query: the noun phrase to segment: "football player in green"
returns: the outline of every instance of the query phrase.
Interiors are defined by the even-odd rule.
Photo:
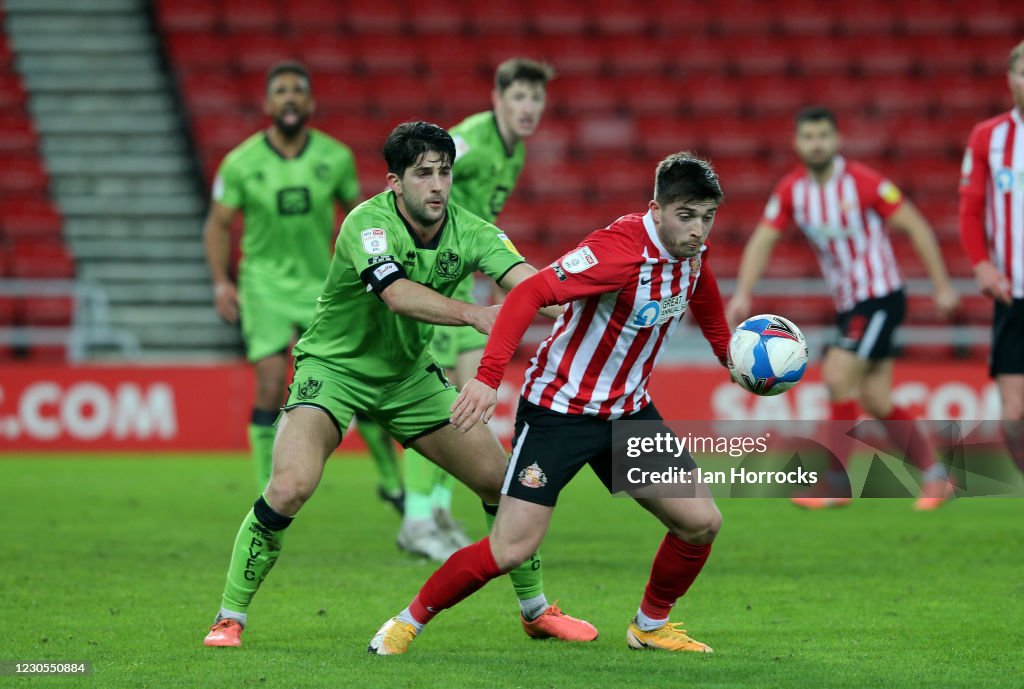
[[[337,202],[348,213],[359,201],[360,192],[354,157],[347,146],[306,124],[315,107],[309,75],[300,63],[285,62],[274,65],[268,72],[264,108],[273,123],[267,130],[254,134],[226,156],[216,175],[211,206],[204,228],[204,243],[214,288],[216,312],[229,324],[240,321],[248,358],[256,374],[256,396],[248,432],[258,486],[262,489],[270,478],[275,419],[285,398],[288,363],[287,349],[310,322],[328,269]],[[380,471],[379,494],[402,511],[402,488],[395,448],[385,433],[368,418],[360,418],[358,426]],[[239,212],[245,221],[238,287],[229,276],[231,224]]]
[[[505,61],[496,68],[491,110],[471,115],[449,130],[456,145],[451,201],[494,224],[514,188],[524,164],[526,151],[524,140],[535,132],[545,109],[547,84],[554,76],[554,71],[548,64],[517,56]],[[451,516],[453,478],[414,450],[406,451],[403,463],[406,477],[405,516],[397,538],[399,548],[443,562],[454,551],[472,542]],[[478,367],[487,337],[469,326],[437,326],[431,346],[435,359],[458,388],[472,377]],[[531,601],[542,591],[539,570],[532,570],[533,563],[528,563],[512,576],[520,600]],[[452,298],[474,304],[474,278],[470,275],[460,282]]]
[[[389,189],[359,205],[345,218],[312,323],[295,347],[295,377],[278,426],[270,481],[242,522],[232,552],[221,608],[204,644],[211,646],[239,646],[249,604],[280,554],[286,529],[319,483],[326,462],[356,411],[367,413],[404,446],[412,446],[478,493],[489,512],[494,512],[508,463],[504,450],[488,427],[481,425],[464,434],[449,425],[450,408],[457,394],[428,350],[435,325],[469,325],[483,333],[489,332],[498,310],[451,299],[459,282],[479,269],[507,291],[537,271],[520,256],[499,228],[449,202],[455,146],[449,133],[425,121],[400,124],[390,133],[384,148]],[[525,632],[532,637],[587,641],[597,638],[597,629],[545,602],[540,614],[520,616]],[[553,317],[561,310],[556,307],[545,314]]]

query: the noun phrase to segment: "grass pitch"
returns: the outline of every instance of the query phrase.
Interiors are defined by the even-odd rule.
[[[233,535],[255,496],[249,465],[238,458],[188,456],[172,458],[9,458],[0,461],[0,499],[5,517],[0,562],[0,660],[93,661],[92,677],[0,677],[0,686],[189,687],[601,687],[650,686],[755,687],[1020,687],[1024,673],[1024,506],[1020,500],[962,499],[933,514],[912,513],[909,500],[861,500],[842,510],[806,514],[779,500],[736,499],[719,501],[726,522],[705,571],[672,616],[717,651],[712,657],[628,651],[624,637],[664,530],[629,499],[611,499],[587,470],[564,492],[543,550],[547,593],[571,614],[588,618],[601,630],[599,641],[584,645],[531,641],[520,630],[514,597],[507,581],[500,579],[432,623],[406,656],[383,658],[367,655],[365,646],[379,625],[406,605],[433,567],[396,551],[397,516],[375,498],[373,469],[365,459],[332,460],[316,495],[289,529],[283,555],[252,606],[242,649],[206,649],[201,640],[217,609]],[[460,487],[455,510],[474,536],[484,535],[477,501]]]

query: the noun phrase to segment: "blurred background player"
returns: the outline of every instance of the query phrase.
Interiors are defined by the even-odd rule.
[[[447,131],[427,122],[406,122],[393,129],[384,147],[389,189],[362,203],[345,218],[312,323],[295,347],[295,380],[278,424],[271,479],[242,522],[234,544],[220,610],[204,642],[208,646],[239,646],[251,601],[280,554],[286,529],[318,486],[328,457],[335,449],[357,408],[373,416],[403,446],[412,446],[456,476],[482,498],[485,509],[495,513],[508,457],[491,430],[480,425],[475,433],[461,433],[449,424],[450,410],[457,394],[428,350],[434,324],[468,325],[489,333],[498,310],[450,299],[459,281],[480,269],[507,291],[537,271],[520,256],[495,226],[448,202],[455,145]],[[531,601],[520,601],[521,623],[529,637],[585,641],[596,639],[597,631],[590,623],[567,616],[540,592]],[[561,309],[547,309],[544,314],[554,317]]]
[[[963,162],[960,189],[960,233],[964,250],[973,266],[976,281],[981,292],[994,300],[993,334],[989,374],[995,378],[999,392],[1004,433],[1011,453],[1018,466],[1024,471],[1024,322],[1024,40],[1010,51],[1007,80],[1014,102],[1013,110],[977,124],[971,133]]]
[[[275,420],[285,396],[289,361],[287,349],[310,323],[330,262],[330,244],[334,233],[337,202],[347,213],[358,203],[360,192],[354,157],[347,146],[306,124],[316,108],[306,67],[296,62],[280,62],[267,73],[264,112],[273,121],[267,130],[254,134],[227,155],[219,168],[213,187],[213,199],[204,227],[204,242],[213,284],[217,314],[231,324],[240,320],[248,358],[255,372],[256,392],[248,434],[258,486],[262,490],[270,476]],[[379,494],[401,511],[401,481],[393,442],[370,419],[361,419],[358,426],[379,470]],[[232,222],[240,211],[245,219],[238,288],[230,277]]]
[[[472,115],[450,129],[456,148],[450,201],[494,224],[515,186],[525,160],[525,139],[535,132],[545,109],[547,84],[555,75],[550,65],[517,56],[505,61],[496,70],[492,95],[492,110]],[[397,538],[398,546],[409,552],[443,562],[454,551],[472,542],[451,515],[453,478],[414,450],[407,450],[403,461],[405,480],[405,516]],[[458,388],[473,376],[488,338],[471,327],[437,326],[431,348],[437,362],[445,369],[449,378]],[[512,574],[520,598],[530,599],[541,590],[540,577],[525,569]],[[474,304],[474,276],[468,276],[459,285],[452,298]]]
[[[408,608],[386,622],[372,639],[368,650],[383,655],[404,653],[418,633],[438,613],[457,604],[497,576],[526,561],[545,536],[559,493],[587,463],[610,492],[613,480],[612,425],[615,420],[645,421],[667,433],[645,387],[662,349],[689,306],[718,360],[724,364],[729,334],[716,279],[702,257],[723,194],[717,177],[708,163],[681,152],[664,159],[657,167],[654,197],[645,213],[628,214],[586,237],[579,247],[514,289],[501,309],[476,378],[468,381],[452,409],[452,423],[465,432],[491,419],[505,368],[539,307],[566,303],[566,311],[537,350],[522,390],[516,417],[516,432],[495,526],[489,536],[457,552],[429,578]],[[630,648],[709,653],[712,649],[669,621],[670,610],[701,573],[722,519],[707,487],[699,483],[690,497],[635,497],[638,503],[661,521],[668,530],[655,557],[641,605],[626,633]],[[687,471],[697,468],[689,452],[678,460]]]
[[[907,233],[931,280],[935,306],[941,317],[949,318],[958,307],[958,295],[952,287],[933,232],[926,220],[891,181],[860,163],[845,160],[838,152],[840,141],[834,114],[828,109],[818,107],[801,110],[796,119],[795,151],[803,164],[780,181],[770,197],[761,220],[743,251],[735,293],[725,312],[733,326],[751,314],[751,295],[782,232],[792,225],[798,226],[815,249],[824,278],[832,293],[837,313],[838,339],[828,349],[821,369],[834,421],[852,421],[858,417],[858,403],[871,416],[888,422],[912,422],[915,418],[907,409],[894,405],[891,396],[893,364],[893,334],[906,313],[903,283],[885,225]],[[899,448],[907,448],[907,456],[923,473],[922,493],[915,506],[919,509],[935,509],[950,492],[944,467],[935,461],[928,439],[909,423],[886,424]],[[849,497],[810,496],[794,498],[795,503],[811,509],[846,504]]]

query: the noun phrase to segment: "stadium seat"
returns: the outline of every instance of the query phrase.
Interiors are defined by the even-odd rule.
[[[553,81],[549,87],[551,107],[559,112],[578,117],[615,113],[624,97],[617,84],[610,82],[606,79],[588,76],[564,76]]]
[[[736,116],[746,107],[748,98],[742,84],[733,77],[713,74],[706,75],[695,74],[685,76],[679,79],[680,90],[685,93],[699,95],[683,99],[684,108],[695,118],[712,118],[723,115]]]
[[[20,323],[27,326],[66,327],[72,324],[74,312],[74,299],[69,296],[29,296],[19,299]]]
[[[231,63],[233,56],[233,48],[231,42],[221,35],[203,32],[177,32],[164,34],[164,44],[170,59],[176,71],[203,70],[223,71]]]
[[[632,118],[620,116],[588,118],[580,122],[577,128],[576,140],[578,148],[590,159],[608,159],[625,162],[637,150],[638,142]]]
[[[830,36],[837,28],[838,18],[829,12],[827,6],[813,0],[787,0],[784,10],[778,13],[778,26],[788,37],[799,36]]]
[[[278,29],[283,23],[283,18],[282,6],[286,3],[280,3],[273,0],[222,0],[222,24],[229,32],[262,32],[271,33]]]
[[[154,9],[157,22],[163,31],[199,31],[206,32],[215,30],[219,23],[221,12],[221,3],[209,0],[158,0],[154,5]]]
[[[609,51],[600,50],[599,42],[603,39],[594,39],[581,36],[549,36],[543,42],[543,49],[538,57],[552,64],[561,77],[594,77],[599,78],[604,69],[603,63]]]
[[[784,41],[777,40],[773,38],[754,38],[744,37],[741,45],[737,43],[732,45],[730,63],[732,67],[738,74],[748,76],[781,76],[786,74],[790,68],[791,52]]]
[[[529,27],[528,15],[523,6],[515,3],[490,2],[486,3],[470,3],[468,10],[470,16],[470,25],[475,33],[489,37],[514,36],[520,36],[526,33]]]
[[[744,38],[773,35],[779,31],[778,20],[780,12],[770,3],[753,0],[725,0],[714,5],[711,17],[711,23],[717,33],[724,36]],[[691,4],[677,3],[681,8],[690,9]],[[691,30],[698,31],[696,26]],[[697,21],[701,21],[701,16]]]
[[[590,12],[593,28],[602,34],[619,38],[626,38],[646,35],[649,30],[657,21],[657,14],[650,11],[650,7],[646,2],[636,3],[624,3],[619,0],[595,0],[587,4]]]
[[[37,363],[56,363],[66,361],[68,357],[68,353],[66,345],[60,344],[35,344],[29,345],[25,348],[25,358]]]
[[[7,240],[36,238],[49,239],[60,239],[62,224],[61,216],[48,201],[36,199],[17,199],[5,198],[0,201],[0,229]]]
[[[342,34],[338,33],[346,26],[347,12],[346,4],[332,0],[302,0],[302,2],[290,2],[284,3],[284,14],[283,19],[286,27],[293,33],[302,34],[308,32],[321,32],[328,35],[333,35],[337,40]]]
[[[517,191],[521,189],[529,194],[530,198],[542,202],[560,200],[582,202],[584,195],[588,188],[587,171],[583,165],[567,161],[563,162],[541,163],[532,160],[530,165],[526,166],[517,184]]]
[[[445,40],[462,35],[468,28],[466,5],[469,4],[464,0],[432,0],[431,2],[416,5],[410,13],[409,19],[412,29],[418,34],[430,37],[441,37]]]
[[[526,10],[532,18],[532,27],[542,34],[550,34],[572,36],[583,35],[589,23],[590,11],[584,4],[570,0],[531,0],[524,5]]]
[[[293,38],[293,48],[297,57],[304,63],[311,72],[332,75],[336,72],[351,72],[356,62],[353,47],[349,40],[342,34],[336,31],[311,30],[297,34]]]
[[[73,278],[75,271],[75,261],[58,237],[56,241],[25,241],[14,243],[12,251],[11,276],[18,278],[44,278],[48,279]]]
[[[380,35],[403,36],[407,28],[406,18],[411,14],[407,3],[402,0],[392,0],[386,3],[373,0],[350,0],[348,5],[347,16],[348,25],[356,36],[376,34]],[[414,41],[405,40],[407,45],[411,45]]]
[[[926,59],[931,51],[921,54],[913,43],[908,42],[902,37],[894,37],[887,35],[859,37],[852,46],[851,60],[855,71],[864,77],[873,78],[879,76],[899,76],[911,74],[916,67],[918,59]]]
[[[193,71],[182,73],[178,80],[179,90],[191,114],[224,113],[233,113],[246,106],[247,102],[259,98],[259,93],[242,93],[242,83],[238,78],[224,72]]]
[[[399,120],[435,120],[437,113],[433,107],[435,100],[431,97],[434,92],[428,80],[418,76],[396,75],[387,78],[370,81],[363,95],[368,99],[372,108],[384,117]]]
[[[14,73],[6,74],[0,73],[0,112],[6,111],[23,110],[27,101],[25,92],[19,77]]]
[[[673,152],[684,150],[701,150],[714,133],[704,129],[699,123],[674,116],[650,116],[637,118],[637,137],[642,150],[640,154],[649,159],[660,159]]]
[[[17,301],[14,297],[0,296],[0,327],[7,327],[13,325],[16,321],[17,308],[16,310]]]
[[[38,155],[23,157],[7,157],[0,167],[0,196],[7,198],[18,197],[41,197],[46,195],[48,184],[48,176]]]
[[[840,30],[847,35],[856,36],[875,36],[898,33],[900,26],[900,20],[894,3],[883,0],[844,0],[830,6],[840,19],[839,24]]]
[[[637,74],[629,77],[621,77],[626,80],[624,106],[632,115],[641,117],[650,115],[666,117],[678,117],[683,110],[683,105],[689,101],[678,89],[666,87],[665,77],[652,74],[646,75]]]
[[[274,33],[261,33],[248,32],[232,34],[223,38],[231,46],[232,54],[231,62],[241,71],[264,75],[269,67],[278,61],[293,59],[297,57],[298,52],[291,39]]]
[[[630,78],[630,84],[634,78],[657,80],[665,87],[664,71],[675,58],[672,42],[664,37],[641,34],[629,34],[620,36],[604,37],[601,50],[614,79]]]
[[[375,78],[382,77],[389,78],[396,75],[409,75],[416,74],[424,70],[425,62],[420,42],[411,41],[404,35],[358,35],[351,40],[359,64],[367,75]]]
[[[933,39],[937,37],[954,35],[962,24],[954,4],[937,3],[932,0],[900,0],[896,8],[897,21],[904,32],[912,36],[922,36]],[[930,51],[925,62],[944,51]]]

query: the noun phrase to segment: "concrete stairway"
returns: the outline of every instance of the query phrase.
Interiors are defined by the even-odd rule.
[[[237,329],[221,323],[214,312],[201,241],[202,217],[206,203],[196,179],[169,77],[163,66],[145,0],[5,0],[6,28],[30,96],[30,108],[41,136],[43,152],[52,178],[52,192],[66,218],[65,238],[78,260],[79,277],[102,284],[110,300],[111,326],[131,331],[139,338],[144,358],[196,358],[238,356],[240,343]]]

